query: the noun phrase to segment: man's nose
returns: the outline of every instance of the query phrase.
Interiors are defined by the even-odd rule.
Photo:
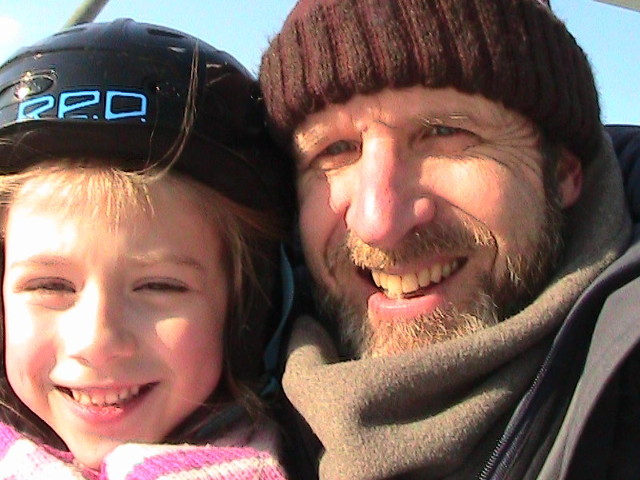
[[[98,288],[88,288],[73,308],[64,322],[64,327],[61,336],[67,356],[72,358],[84,365],[98,367],[121,358],[132,356],[136,352],[137,344],[135,335],[125,317],[124,301],[119,296],[102,291]]]
[[[421,186],[421,168],[420,159],[411,158],[410,153],[402,144],[390,136],[379,137],[363,140],[361,157],[357,165],[356,177],[351,186],[350,204],[345,217],[347,228],[368,244],[380,248],[392,248],[409,233],[432,220],[435,215],[435,205],[432,194],[427,188]]]

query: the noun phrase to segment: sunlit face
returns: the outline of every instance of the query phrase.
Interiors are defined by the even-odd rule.
[[[223,263],[221,238],[213,222],[205,217],[182,180],[164,178],[150,187],[150,201],[154,213],[139,211],[118,223],[87,217],[86,199],[68,199],[78,205],[62,212],[49,207],[45,198],[22,198],[10,208],[6,229],[5,272],[3,288],[5,316],[6,365],[9,382],[20,399],[59,435],[79,461],[89,467],[98,467],[105,454],[123,442],[158,442],[208,398],[219,383],[222,367],[222,340],[225,315],[227,311],[228,275]]]
[[[576,157],[563,151],[556,162],[543,160],[538,130],[522,116],[482,97],[463,94],[451,89],[439,90],[414,87],[401,90],[386,90],[374,95],[352,97],[346,104],[332,105],[307,117],[293,135],[297,158],[301,239],[310,270],[314,276],[329,319],[336,320],[355,356],[390,354],[464,335],[495,323],[536,293],[548,276],[558,252],[561,209],[572,204],[580,193],[581,167]]]

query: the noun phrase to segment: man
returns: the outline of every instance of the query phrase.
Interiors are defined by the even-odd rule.
[[[640,473],[640,363],[634,348],[640,338],[639,281],[640,249],[632,235],[632,218],[639,210],[631,184],[626,192],[609,134],[602,129],[592,71],[582,50],[545,2],[537,0],[300,0],[264,55],[260,75],[274,136],[292,151],[296,162],[301,243],[321,308],[319,322],[301,318],[294,327],[283,383],[289,400],[320,441],[319,472],[320,479],[482,479],[637,478]],[[630,159],[640,153],[639,130],[621,128],[614,131],[627,174],[634,171]]]

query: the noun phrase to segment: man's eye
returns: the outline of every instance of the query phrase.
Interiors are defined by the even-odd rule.
[[[464,134],[469,132],[462,129],[448,126],[444,125],[439,125],[427,124],[423,133],[423,136],[428,137],[441,137],[452,136],[458,134]]]
[[[481,140],[478,136],[468,130],[451,126],[435,124],[425,124],[416,139],[419,145],[427,151],[431,155],[456,155],[461,154],[471,147],[477,145]]]
[[[343,153],[352,151],[356,151],[358,148],[353,142],[345,141],[338,141],[333,143],[323,150],[322,154],[329,155],[339,155]]]
[[[351,141],[341,140],[332,143],[315,155],[310,165],[313,169],[327,172],[339,169],[356,161],[359,156],[359,145],[355,142]]]

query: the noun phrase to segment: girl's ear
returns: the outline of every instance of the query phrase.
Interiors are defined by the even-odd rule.
[[[564,209],[568,208],[575,204],[578,199],[582,189],[583,181],[583,175],[582,164],[579,158],[574,154],[563,148],[558,159],[556,171],[558,190],[561,206]]]

